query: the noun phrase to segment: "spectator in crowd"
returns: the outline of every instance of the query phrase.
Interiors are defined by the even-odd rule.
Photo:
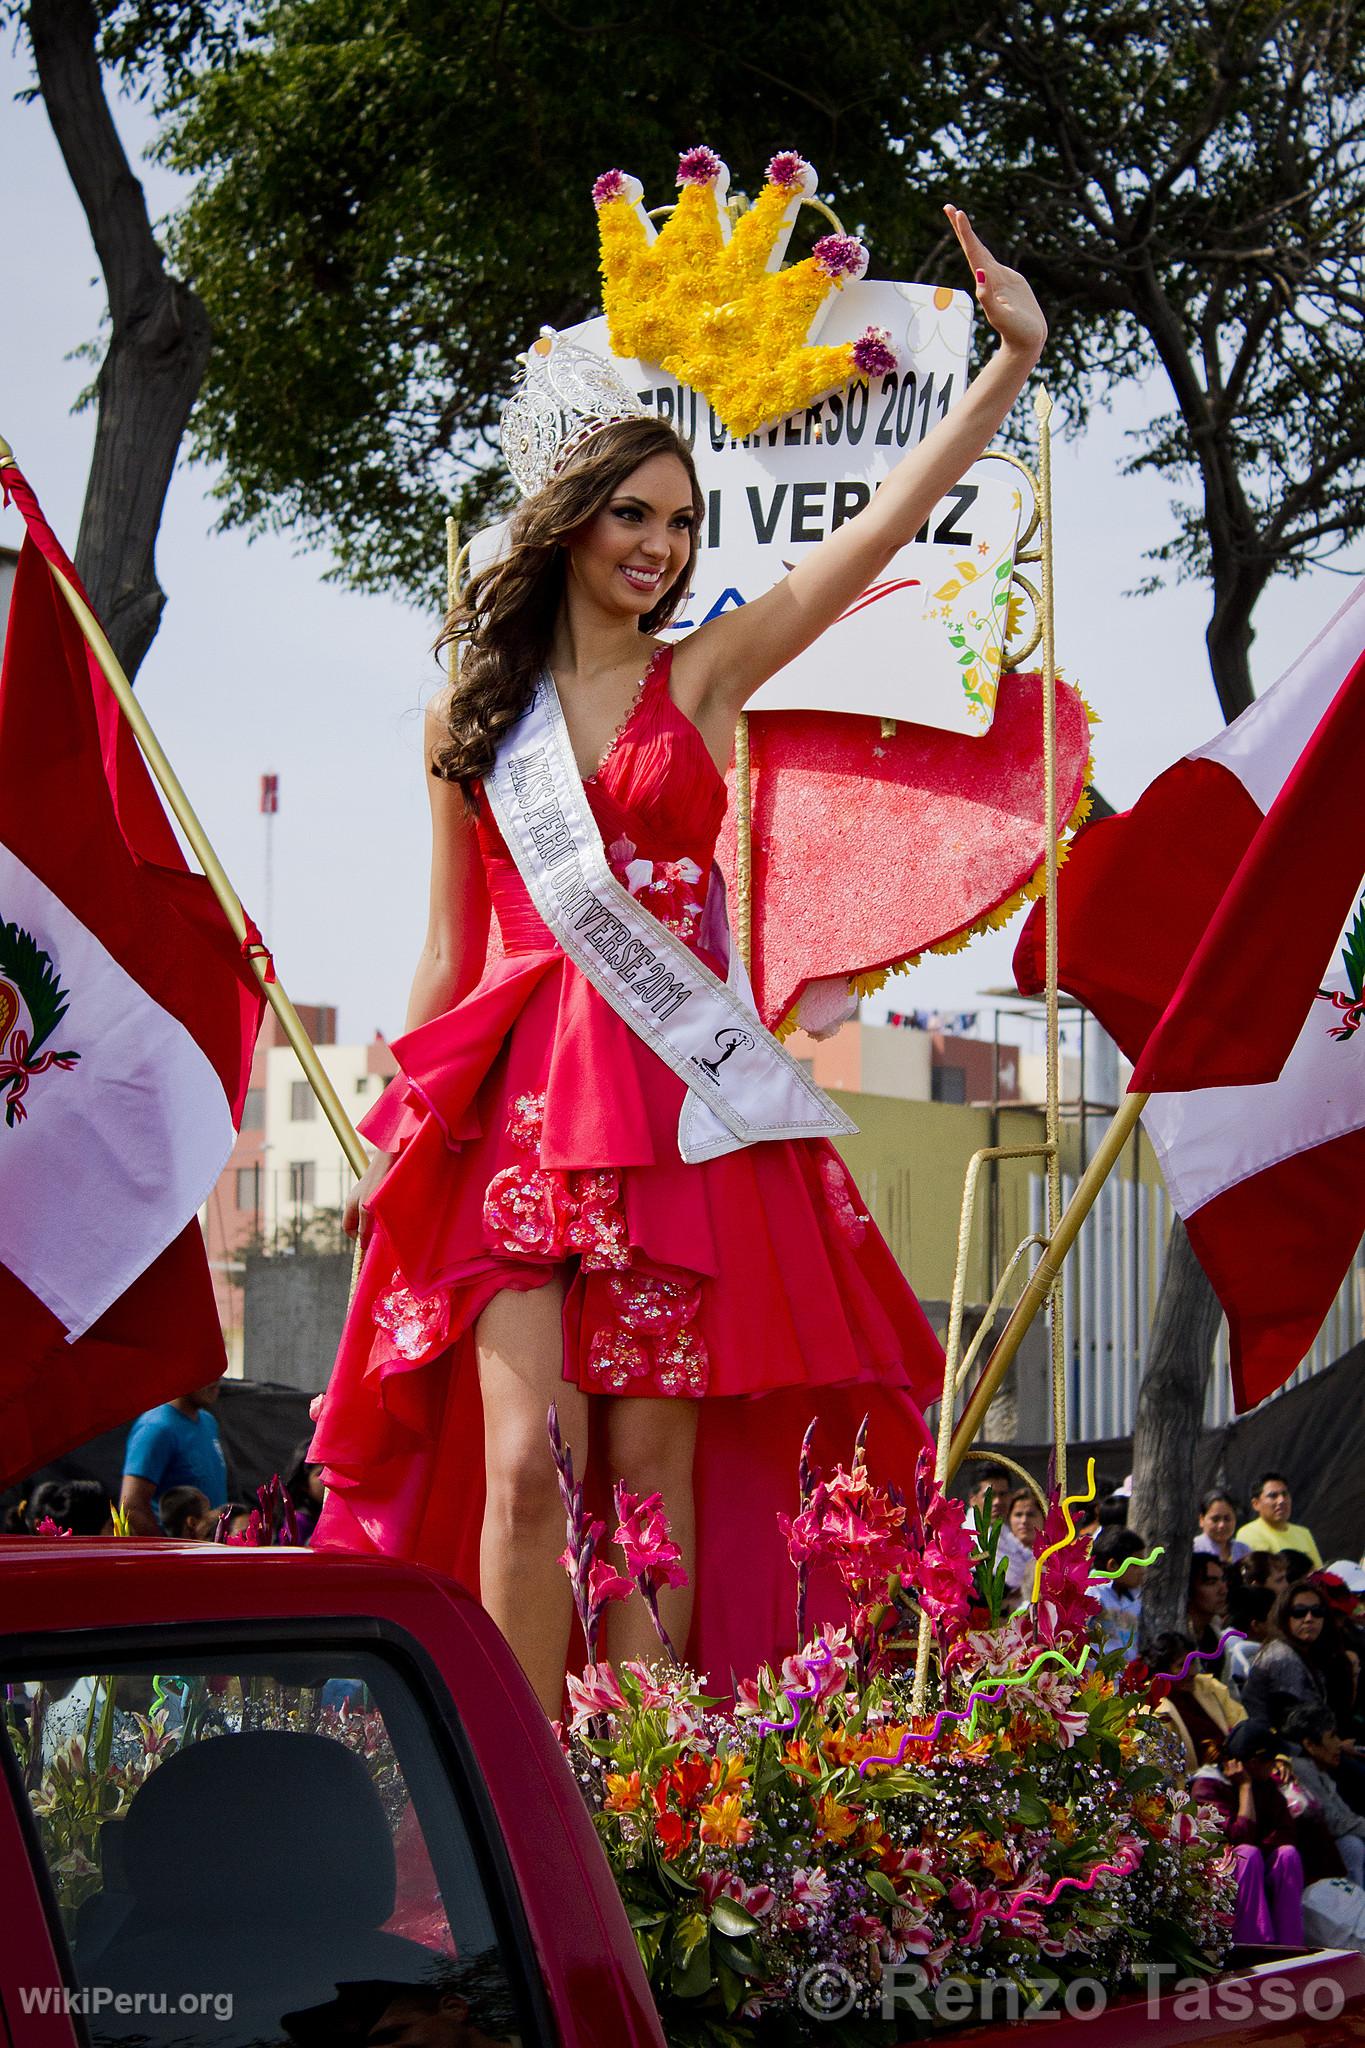
[[[1340,1725],[1349,1725],[1353,1714],[1355,1683],[1350,1664],[1340,1645],[1336,1620],[1320,1591],[1308,1583],[1288,1586],[1275,1603],[1264,1643],[1250,1666],[1241,1693],[1249,1717],[1279,1729],[1290,1710],[1299,1705],[1326,1706]]]
[[[1148,1659],[1153,1672],[1171,1677],[1171,1690],[1156,1708],[1158,1716],[1172,1723],[1181,1737],[1185,1753],[1187,1777],[1194,1777],[1202,1766],[1218,1762],[1223,1742],[1232,1728],[1246,1718],[1245,1711],[1218,1679],[1199,1667],[1192,1654],[1197,1646],[1191,1636],[1168,1631],[1153,1640]]]
[[[1222,1654],[1218,1646],[1228,1623],[1229,1587],[1227,1569],[1220,1558],[1204,1554],[1194,1554],[1191,1559],[1188,1592],[1188,1627],[1195,1646],[1208,1658],[1205,1668],[1212,1677],[1220,1680],[1224,1675]]]
[[[1045,1516],[1035,1494],[1027,1486],[1016,1489],[1009,1497],[998,1541],[997,1555],[1005,1560],[1007,1565],[1006,1584],[1010,1592],[1027,1597],[1031,1595],[1036,1562],[1034,1547],[1037,1536],[1044,1524]]]
[[[190,1486],[168,1488],[161,1497],[159,1507],[161,1526],[166,1537],[191,1540],[208,1540],[213,1536],[214,1514],[208,1497],[198,1488]]]
[[[1242,1632],[1243,1639],[1230,1644],[1225,1654],[1223,1678],[1234,1695],[1240,1698],[1247,1673],[1261,1645],[1267,1638],[1269,1621],[1278,1597],[1267,1586],[1233,1586],[1230,1595],[1230,1623]]]
[[[1192,1543],[1195,1554],[1219,1557],[1226,1566],[1237,1563],[1250,1555],[1250,1547],[1235,1535],[1238,1510],[1228,1494],[1215,1490],[1204,1495],[1200,1502],[1199,1531]]]
[[[1276,1599],[1284,1591],[1290,1581],[1286,1554],[1275,1552],[1259,1552],[1253,1550],[1241,1563],[1239,1568],[1244,1586],[1268,1589]]]
[[[102,1486],[94,1479],[55,1479],[42,1482],[33,1490],[25,1509],[25,1526],[30,1533],[37,1532],[44,1523],[53,1524],[59,1529],[79,1536],[99,1536],[111,1527],[110,1504]]]
[[[1007,1507],[1007,1524],[1012,1535],[1031,1550],[1035,1538],[1043,1526],[1045,1514],[1033,1489],[1022,1485],[1011,1494]]]
[[[1365,1818],[1348,1799],[1348,1787],[1337,1779],[1344,1759],[1342,1739],[1330,1710],[1321,1705],[1295,1707],[1286,1717],[1284,1733],[1296,1782],[1318,1807],[1336,1843],[1349,1877],[1365,1888]]]
[[[1322,1560],[1313,1536],[1307,1527],[1291,1521],[1292,1498],[1288,1482],[1281,1473],[1269,1472],[1263,1474],[1252,1493],[1251,1502],[1255,1517],[1237,1530],[1237,1540],[1246,1544],[1250,1550],[1278,1552],[1296,1550],[1306,1554],[1313,1568],[1321,1568]]]
[[[1106,1648],[1123,1650],[1126,1662],[1135,1657],[1141,1613],[1141,1587],[1146,1577],[1146,1566],[1141,1562],[1148,1548],[1138,1533],[1126,1528],[1102,1527],[1094,1542],[1091,1553],[1094,1570],[1113,1575],[1102,1578],[1098,1589],[1102,1614],[1098,1617]]]
[[[1101,1498],[1096,1516],[1099,1528],[1121,1528],[1126,1526],[1130,1503],[1130,1494],[1120,1490],[1114,1490]]]
[[[323,1467],[307,1459],[311,1438],[306,1437],[296,1447],[284,1483],[286,1492],[294,1508],[300,1543],[310,1543],[324,1500]]]
[[[227,1473],[216,1420],[210,1410],[220,1391],[216,1381],[140,1415],[130,1430],[125,1455],[120,1504],[134,1535],[155,1536],[162,1534],[157,1508],[160,1497],[171,1487],[195,1486],[210,1501],[222,1501],[227,1493]]]
[[[1217,1808],[1237,1858],[1239,1879],[1232,1938],[1238,1943],[1274,1943],[1302,1948],[1304,1941],[1302,1897],[1306,1883],[1345,1875],[1343,1862],[1322,1816],[1309,1808],[1295,1816],[1283,1790],[1276,1735],[1265,1722],[1247,1718],[1233,1728],[1223,1743],[1219,1769],[1200,1771],[1192,1788],[1200,1802]]]
[[[980,1506],[986,1506],[992,1520],[1002,1521],[1006,1518],[1013,1485],[1012,1475],[1001,1465],[982,1465],[968,1495],[968,1506],[973,1512]]]

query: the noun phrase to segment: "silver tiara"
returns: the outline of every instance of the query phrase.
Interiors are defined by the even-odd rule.
[[[519,383],[502,408],[500,434],[502,450],[510,472],[523,497],[541,489],[589,438],[606,426],[650,414],[605,358],[563,337],[547,325],[530,349],[517,359],[523,368]]]

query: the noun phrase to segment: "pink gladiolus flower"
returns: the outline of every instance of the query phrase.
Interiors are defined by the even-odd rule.
[[[68,1528],[59,1525],[53,1517],[45,1516],[35,1525],[34,1534],[40,1536],[47,1537],[68,1538],[74,1533]]]
[[[679,1587],[689,1583],[679,1547],[672,1541],[661,1495],[657,1491],[639,1501],[618,1483],[615,1500],[619,1520],[613,1541],[624,1551],[628,1571],[634,1580],[649,1576],[653,1583]]]
[[[576,1730],[593,1716],[617,1711],[625,1707],[626,1703],[614,1672],[609,1664],[586,1666],[581,1678],[568,1674],[567,1688],[571,1712],[571,1727]]]
[[[594,1560],[589,1569],[587,1585],[589,1602],[593,1608],[598,1608],[607,1602],[615,1600],[626,1600],[635,1589],[633,1579],[620,1575],[606,1560]]]

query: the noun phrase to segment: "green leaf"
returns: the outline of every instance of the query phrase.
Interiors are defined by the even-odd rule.
[[[675,1995],[682,1998],[702,1998],[711,1987],[712,1973],[709,1939],[705,1938],[695,1944],[680,1948],[676,1939],[672,1951],[671,1987]]]
[[[722,1894],[714,1901],[710,1916],[712,1926],[727,1936],[740,1938],[756,1930],[760,1924],[756,1918],[738,1902]]]
[[[864,1873],[867,1886],[871,1891],[891,1905],[899,1904],[899,1896],[891,1882],[882,1871],[872,1870]]]
[[[1033,1828],[1045,1825],[1049,1818],[1048,1808],[1044,1801],[1034,1793],[1026,1789],[1019,1794],[1015,1808],[1015,1817],[1022,1826]]]

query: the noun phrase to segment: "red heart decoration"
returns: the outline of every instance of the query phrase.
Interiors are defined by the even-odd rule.
[[[850,977],[888,967],[970,929],[1030,882],[1045,859],[1041,677],[1009,673],[1001,679],[992,727],[979,738],[902,722],[885,737],[878,719],[850,714],[787,711],[750,714],[754,906],[751,971],[759,1013],[770,1027],[786,1016],[808,983],[827,977]],[[1088,714],[1078,692],[1057,682],[1057,817],[1065,827],[1084,796],[1090,747]],[[735,816],[732,768],[731,801],[717,854],[735,903]]]

